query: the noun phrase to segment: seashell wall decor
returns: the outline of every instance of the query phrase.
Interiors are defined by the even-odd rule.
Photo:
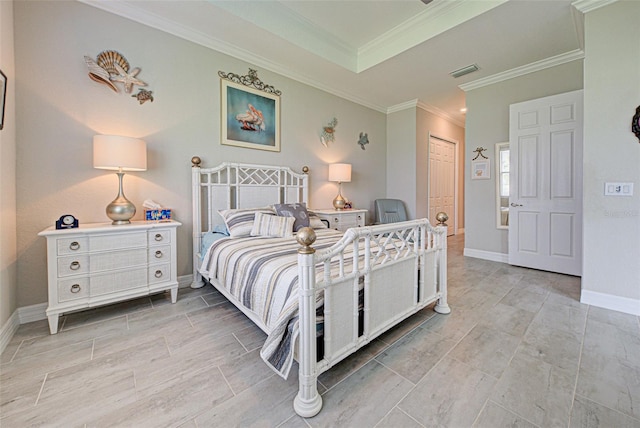
[[[338,122],[337,118],[334,117],[327,125],[323,127],[320,139],[324,147],[328,147],[328,142],[335,142],[335,127],[337,126]]]
[[[115,83],[121,83],[126,94],[130,94],[135,86],[146,87],[148,84],[137,77],[141,70],[139,67],[132,68],[126,58],[120,53],[114,50],[106,50],[99,53],[95,60],[91,57],[86,55],[83,57],[88,68],[88,74],[91,79],[108,87],[118,94],[119,88]],[[131,96],[136,98],[141,104],[149,100],[153,102],[152,91],[140,89],[139,93]]]

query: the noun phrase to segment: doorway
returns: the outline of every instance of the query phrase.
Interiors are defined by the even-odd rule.
[[[438,223],[436,219],[436,214],[441,211],[447,213],[449,220],[448,236],[456,234],[457,228],[457,187],[458,166],[457,162],[458,144],[454,141],[430,134],[429,137],[429,173],[428,216],[429,221],[434,225]]]
[[[578,276],[582,274],[582,165],[583,91],[581,90],[510,105],[510,161],[509,228],[509,264]]]

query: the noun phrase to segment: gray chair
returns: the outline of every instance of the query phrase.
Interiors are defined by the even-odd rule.
[[[408,220],[406,209],[403,201],[396,199],[377,199],[375,202],[375,224],[381,224],[399,222]]]

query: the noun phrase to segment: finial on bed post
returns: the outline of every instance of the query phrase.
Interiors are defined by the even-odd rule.
[[[444,212],[438,212],[436,215],[436,219],[439,223],[438,222],[438,226],[446,226],[446,222],[449,218],[447,214]]]
[[[193,169],[194,168],[199,168],[201,163],[201,158],[197,156],[193,156],[191,160]]]
[[[310,168],[306,165],[302,167],[302,171],[304,174],[308,174],[310,170]]]
[[[298,249],[298,254],[311,254],[315,253],[315,249],[310,246],[315,242],[317,237],[315,232],[312,228],[308,227],[304,227],[299,230],[296,235],[296,240],[302,247]]]

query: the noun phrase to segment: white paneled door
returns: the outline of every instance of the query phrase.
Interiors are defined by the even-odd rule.
[[[582,271],[582,167],[583,91],[581,90],[510,105],[510,168],[509,249],[509,264],[567,274],[580,276]]]
[[[456,176],[456,143],[431,135],[429,139],[429,194],[428,209],[429,213],[428,218],[432,225],[437,225],[436,214],[441,211],[447,213],[449,217],[448,226],[448,235],[455,235],[456,227]]]

